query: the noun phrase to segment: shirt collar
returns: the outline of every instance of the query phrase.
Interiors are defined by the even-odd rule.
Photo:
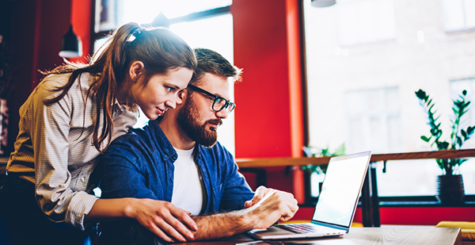
[[[155,120],[150,120],[149,123],[148,127],[150,128],[151,138],[153,138],[158,149],[161,153],[162,161],[166,161],[171,158],[174,160],[178,159],[177,158],[177,154],[174,148],[170,142],[167,137],[158,124],[159,119]],[[196,144],[194,148],[194,152],[193,153],[195,157],[195,162],[200,156],[203,145]]]
[[[170,142],[160,127],[158,123],[158,120],[150,120],[149,123],[148,127],[150,128],[150,133],[153,134],[149,136],[153,139],[154,139],[156,145],[158,149],[161,153],[162,161],[166,161],[171,158],[176,161],[177,155],[177,154],[175,150]]]

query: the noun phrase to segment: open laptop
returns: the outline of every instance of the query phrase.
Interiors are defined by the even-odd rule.
[[[368,151],[359,153],[331,158],[326,173],[322,188],[311,223],[275,225],[267,229],[257,229],[247,232],[252,236],[258,239],[265,240],[308,238],[339,236],[348,233],[355,213],[360,194],[368,168],[371,156],[371,151]]]

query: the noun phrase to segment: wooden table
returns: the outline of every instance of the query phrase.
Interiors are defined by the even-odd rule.
[[[406,245],[461,245],[462,242],[459,228],[440,228],[429,226],[384,226],[378,228],[374,227],[368,228],[351,228],[349,234],[336,238],[330,238],[306,240],[296,240],[278,241],[262,243],[253,243],[256,244],[267,244],[271,245],[284,244],[291,245],[295,244],[336,245],[377,245],[382,244],[399,245],[397,244]],[[222,244],[224,245],[239,244],[243,245],[247,243],[251,245],[253,240],[244,234],[217,241],[206,241],[180,244],[191,244],[195,245],[202,244]]]

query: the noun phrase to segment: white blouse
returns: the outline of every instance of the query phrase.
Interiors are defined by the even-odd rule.
[[[42,210],[52,221],[68,223],[84,231],[84,217],[89,213],[97,198],[93,195],[87,193],[89,178],[96,164],[95,160],[99,153],[92,143],[93,132],[96,121],[96,105],[91,96],[87,97],[88,90],[93,81],[91,74],[85,73],[78,77],[66,95],[59,101],[48,106],[43,103],[44,99],[56,97],[61,92],[52,92],[52,90],[67,83],[71,73],[48,76],[38,85],[20,109],[19,133],[15,145],[15,150],[11,155],[7,167],[7,172],[19,174],[22,178],[35,184],[35,192],[36,198]],[[114,125],[112,135],[112,140],[127,132],[137,121],[137,112],[115,101],[113,116]]]

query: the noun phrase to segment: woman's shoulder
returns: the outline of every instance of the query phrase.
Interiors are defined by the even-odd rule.
[[[63,73],[59,74],[51,74],[47,76],[37,85],[37,89],[45,89],[49,90],[66,85],[71,75],[71,73]]]
[[[45,97],[49,97],[53,98],[58,95],[62,92],[61,88],[68,84],[70,78],[73,73],[60,73],[56,74],[51,74],[47,76],[39,83],[35,89],[37,93],[43,94]],[[80,95],[88,90],[93,80],[93,76],[88,73],[82,73],[75,79],[74,84],[69,88],[68,94],[77,92],[79,96]]]
[[[63,86],[67,84],[72,74],[71,72],[67,73],[62,73],[50,74],[45,77],[38,85],[38,87],[44,87],[49,88],[54,87]],[[76,79],[75,77],[75,81],[80,80],[87,84],[91,84],[94,79],[93,75],[87,72],[82,72]]]

